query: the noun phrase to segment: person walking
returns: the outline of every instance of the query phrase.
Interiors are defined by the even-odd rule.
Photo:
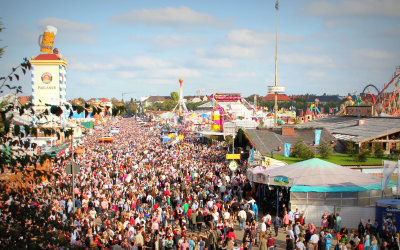
[[[278,236],[278,232],[279,226],[282,222],[282,221],[278,216],[278,214],[275,215],[277,216],[273,219],[272,223],[274,226],[275,233],[276,237]]]
[[[239,223],[239,227],[243,232],[244,230],[244,224],[247,218],[246,212],[245,211],[243,207],[242,208],[238,214]]]
[[[264,233],[261,237],[261,239],[259,245],[259,250],[268,250],[267,243],[269,242],[264,238],[266,238]]]

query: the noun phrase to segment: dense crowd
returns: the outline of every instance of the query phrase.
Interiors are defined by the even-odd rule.
[[[252,186],[245,176],[246,161],[239,161],[239,168],[233,173],[227,168],[226,149],[204,144],[191,137],[185,143],[172,145],[161,142],[161,131],[154,126],[140,126],[134,119],[121,119],[114,124],[120,127],[120,133],[113,135],[114,143],[99,143],[98,139],[106,132],[99,129],[80,146],[83,151],[74,157],[74,162],[82,167],[74,180],[75,186],[71,189],[72,177],[66,174],[66,162],[54,162],[54,175],[50,181],[31,186],[25,193],[9,197],[5,203],[8,207],[5,211],[1,203],[1,221],[13,220],[23,211],[40,215],[40,223],[36,223],[28,218],[16,228],[7,228],[3,233],[0,246],[8,241],[28,237],[33,244],[24,248],[33,248],[37,238],[43,238],[45,243],[39,246],[49,249],[72,248],[94,249],[185,250],[229,250],[233,249],[244,250],[256,246],[261,250],[270,250],[276,247],[274,239],[278,234],[278,229],[283,223],[287,236],[287,249],[330,249],[332,237],[338,240],[341,249],[353,249],[364,243],[367,237],[371,247],[366,249],[376,249],[376,235],[370,230],[348,233],[346,228],[340,230],[340,216],[331,217],[326,214],[322,217],[321,230],[317,229],[312,223],[306,224],[304,212],[285,212],[283,217],[260,214]],[[394,247],[397,238],[391,235],[389,244]],[[242,238],[236,239],[238,230],[244,231]],[[63,227],[55,226],[54,222],[60,223]],[[12,205],[17,206],[16,210],[11,209]],[[73,201],[72,191],[75,197]]]

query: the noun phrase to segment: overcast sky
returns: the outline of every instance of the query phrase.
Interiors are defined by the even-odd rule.
[[[121,98],[121,92],[138,91],[124,99],[153,95],[167,95],[171,92],[179,90],[178,78],[183,78],[183,95],[194,95],[197,87],[218,89],[222,92],[239,92],[246,96],[255,93],[262,95],[267,94],[267,86],[274,85],[275,29],[275,0],[253,1],[99,1],[6,1],[1,4],[1,14],[3,25],[6,29],[0,34],[0,46],[7,46],[5,54],[0,60],[0,76],[4,76],[25,57],[36,56],[40,53],[37,39],[47,25],[52,25],[59,29],[54,43],[68,63],[67,99],[82,97],[86,99],[93,97]],[[363,0],[323,1],[281,0],[279,4],[278,21],[278,85],[285,85],[287,94],[346,94],[353,91],[361,92],[365,85],[373,84],[380,88],[389,81],[396,65],[400,65],[400,0]],[[26,95],[30,95],[30,76],[24,76],[20,82]]]

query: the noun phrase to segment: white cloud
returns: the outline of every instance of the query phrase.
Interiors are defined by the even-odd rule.
[[[177,83],[176,79],[175,81],[171,79],[155,79],[149,78],[151,79],[139,79],[135,80],[135,83],[145,84],[148,85],[155,84],[164,85],[168,85],[177,84]]]
[[[94,78],[90,77],[81,77],[79,80],[79,82],[83,85],[93,86],[97,84],[98,84],[98,80]]]
[[[326,76],[325,72],[313,71],[309,71],[307,74],[307,76],[314,78],[319,78],[324,77]]]
[[[214,67],[223,68],[231,68],[235,66],[236,64],[235,62],[226,58],[200,58],[196,60],[195,64],[203,67],[207,67],[216,68]]]
[[[87,65],[84,64],[79,62],[72,62],[68,67],[68,68],[73,70],[90,71],[98,71],[109,70],[113,70],[115,69],[115,65],[113,64],[106,64],[102,65],[97,63],[91,63]]]
[[[197,37],[190,36],[174,35],[160,35],[162,36],[157,36],[153,39],[152,40],[153,45],[156,50],[164,50],[180,48],[201,44],[203,43],[202,39],[201,39]]]
[[[206,54],[206,53],[205,49],[201,48],[198,48],[194,50],[194,53],[197,55],[201,56],[205,56]]]
[[[400,11],[399,13],[400,6],[400,1],[396,0],[340,0],[339,2],[329,1],[316,1],[312,2],[300,11],[305,15],[311,16],[328,17],[363,17],[370,18],[374,17],[393,18],[400,18]]]
[[[177,77],[178,79],[181,77],[199,77],[202,75],[196,70],[184,68],[170,68],[168,69],[162,69],[154,71],[151,75],[151,77],[158,78]]]
[[[37,21],[37,26],[44,29],[46,26],[50,25],[55,27],[59,30],[78,31],[90,31],[96,28],[95,27],[95,26],[88,22],[86,23],[80,23],[64,19],[55,18],[53,17],[48,17],[50,18],[45,18]]]
[[[354,55],[357,57],[365,58],[373,60],[383,60],[392,59],[396,58],[396,55],[392,53],[389,53],[385,51],[380,50],[368,49],[359,49],[361,50],[356,50],[354,51]]]
[[[223,27],[228,24],[209,14],[195,11],[185,6],[180,6],[179,8],[171,7],[152,9],[134,9],[127,13],[114,16],[109,19],[112,24],[129,25],[133,25],[144,24],[150,26],[179,27],[186,26],[200,26],[202,25],[215,27],[219,28]]]
[[[224,77],[235,78],[243,78],[252,77],[256,77],[258,76],[256,72],[248,71],[231,71],[229,72],[221,73],[220,75]]]
[[[136,78],[136,74],[132,72],[128,71],[119,71],[118,74],[119,77],[125,79],[129,79]]]
[[[118,58],[114,58],[113,61],[114,62],[119,65],[124,66],[137,68],[148,69],[161,68],[165,68],[170,66],[170,63],[167,62],[161,59],[147,56],[138,56],[130,59]]]
[[[330,57],[324,56],[320,56],[308,55],[296,53],[280,55],[278,55],[278,66],[280,61],[289,64],[310,65],[315,65],[325,67],[335,67],[335,65],[333,61]]]
[[[276,42],[276,33],[271,31],[260,29],[257,30],[253,29],[252,30],[248,29],[237,29],[229,32],[226,36],[227,40],[234,43],[242,45],[258,46],[259,45],[267,45]],[[305,41],[307,39],[303,36],[300,36],[281,33],[278,33],[278,41],[282,43],[293,43]]]
[[[256,56],[256,50],[252,48],[243,47],[235,45],[228,45],[226,46],[221,46],[215,49],[215,54],[216,54],[227,57],[240,58],[251,58]]]

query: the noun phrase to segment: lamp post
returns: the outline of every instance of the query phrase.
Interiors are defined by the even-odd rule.
[[[75,204],[74,187],[74,159],[73,142],[73,136],[74,128],[78,127],[77,126],[77,124],[67,124],[68,129],[69,128],[71,128],[72,132],[71,139],[71,164],[72,182],[72,193],[73,207],[72,211],[75,212]]]

